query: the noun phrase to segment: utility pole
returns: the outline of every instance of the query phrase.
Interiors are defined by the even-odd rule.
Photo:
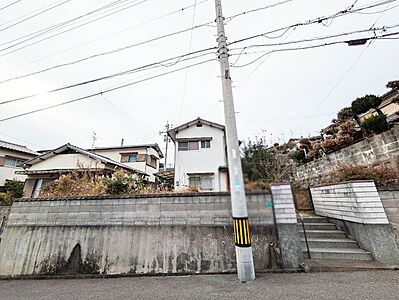
[[[218,53],[218,58],[220,62],[222,83],[224,104],[224,110],[226,129],[226,137],[228,157],[228,162],[230,182],[230,188],[234,229],[238,278],[242,282],[247,282],[255,279],[255,275],[248,216],[246,198],[238,138],[232,88],[232,82],[230,74],[229,56],[227,46],[227,39],[225,34],[224,23],[221,0],[215,0],[217,31]]]
[[[95,143],[97,140],[98,139],[97,136],[96,132],[93,131],[92,138],[92,150],[94,150],[95,144]]]
[[[167,133],[168,133],[172,126],[167,120],[167,124],[165,126],[165,130],[159,132],[160,135],[164,135],[164,141],[166,145],[165,156],[164,170],[168,169],[167,168],[167,163],[168,151],[168,147],[170,140],[170,139]]]

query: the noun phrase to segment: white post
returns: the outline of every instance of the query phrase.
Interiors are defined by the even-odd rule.
[[[247,282],[255,279],[255,275],[250,234],[246,199],[243,176],[237,131],[232,89],[227,44],[227,39],[225,35],[224,22],[221,0],[215,0],[217,29],[218,53],[218,57],[220,62],[223,93],[226,130],[226,140],[227,144],[230,187],[234,228],[234,237],[236,248],[236,254],[238,278],[242,282]]]

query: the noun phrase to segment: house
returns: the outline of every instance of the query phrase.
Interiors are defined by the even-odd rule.
[[[123,169],[129,173],[136,174],[145,178],[149,177],[146,173],[101,155],[80,148],[70,144],[66,144],[58,148],[47,152],[25,162],[21,166],[25,169],[16,173],[27,176],[24,188],[24,196],[30,198],[34,198],[38,197],[43,186],[48,183],[58,179],[61,174],[67,174],[73,172],[90,171],[106,175],[110,175],[118,169]]]
[[[119,162],[136,170],[143,172],[148,175],[148,182],[155,182],[155,178],[154,174],[158,173],[160,169],[160,161],[164,156],[158,144],[144,144],[142,145],[121,146],[115,147],[109,147],[95,148],[92,150],[87,150],[89,151],[106,157],[115,161]]]
[[[183,190],[192,187],[197,187],[204,191],[227,191],[229,186],[228,177],[227,159],[225,135],[225,126],[199,118],[172,129],[168,133],[175,145],[175,162],[174,181],[175,191]]]
[[[2,189],[7,180],[17,179],[21,181],[25,180],[26,176],[22,175],[15,174],[15,171],[22,170],[18,165],[37,156],[38,153],[24,146],[7,142],[5,141],[0,141],[0,189]]]
[[[399,80],[397,81],[388,82],[387,87],[392,89],[386,93],[381,97],[382,101],[378,108],[379,110],[387,116],[387,122],[391,123],[399,120],[399,115],[396,113],[399,113]],[[362,121],[366,120],[372,116],[378,114],[377,109],[370,109],[369,111],[358,116],[359,120]]]

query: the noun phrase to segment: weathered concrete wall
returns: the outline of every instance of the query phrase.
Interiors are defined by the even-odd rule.
[[[83,273],[125,274],[132,273],[140,274],[157,273],[212,273],[233,272],[235,268],[235,255],[231,222],[230,198],[227,193],[188,195],[179,194],[149,197],[132,197],[107,199],[85,198],[64,200],[56,199],[41,199],[30,201],[25,200],[14,202],[0,247],[0,276],[10,276],[40,274]],[[254,259],[257,270],[266,270],[270,265],[269,242],[276,242],[273,213],[273,208],[264,205],[272,199],[269,193],[255,193],[248,195],[248,205],[251,224]]]
[[[334,185],[329,185],[311,188],[312,199],[315,211],[317,215],[364,224],[389,224],[387,217],[376,187],[373,181],[356,181],[354,182],[347,182]]]
[[[296,168],[293,175],[295,179],[301,182],[309,184],[317,184],[321,178],[323,178],[338,166],[344,164],[351,164],[369,166],[380,164],[394,166],[398,166],[399,146],[399,125],[383,133],[364,140],[360,142],[327,155],[321,158],[300,166]]]
[[[379,189],[379,195],[382,201],[385,210],[389,221],[391,225],[392,225],[396,232],[396,236],[398,245],[399,245],[399,187],[394,187],[396,188],[387,188]]]
[[[0,243],[1,241],[1,237],[3,230],[8,218],[10,210],[11,207],[9,206],[0,205]]]
[[[399,266],[399,252],[398,245],[396,242],[396,233],[391,225],[369,224],[362,224],[353,222],[334,219],[328,219],[334,223],[352,239],[356,240],[361,248],[370,252],[376,261],[392,265]]]
[[[396,233],[389,222],[377,189],[373,181],[359,181],[355,182],[349,182],[333,185],[311,188],[311,192],[316,214],[322,216],[328,217],[330,221],[334,223],[351,238],[356,240],[360,247],[372,253],[373,257],[376,261],[393,265],[399,265],[399,249],[396,240]]]
[[[303,261],[300,237],[297,227],[297,218],[291,186],[286,184],[281,184],[279,185],[272,185],[271,189],[273,197],[273,204],[279,243],[281,251],[282,261],[283,267],[286,269],[296,269]]]

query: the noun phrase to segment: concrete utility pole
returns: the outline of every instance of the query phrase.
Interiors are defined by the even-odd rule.
[[[246,199],[243,176],[237,131],[232,89],[227,44],[227,39],[225,35],[224,22],[221,0],[215,0],[217,29],[218,53],[218,58],[220,62],[224,104],[224,109],[226,129],[226,136],[228,156],[228,162],[230,182],[230,187],[234,228],[234,236],[236,248],[236,256],[238,277],[241,282],[247,282],[255,279],[255,275],[250,234]]]
[[[167,133],[171,129],[172,125],[167,122],[166,126],[165,124],[165,129],[164,131],[160,131],[159,134],[162,135],[163,133],[164,137],[164,141],[166,144],[165,159],[164,170],[168,169],[167,168],[168,149],[168,144],[169,146],[170,139]]]

